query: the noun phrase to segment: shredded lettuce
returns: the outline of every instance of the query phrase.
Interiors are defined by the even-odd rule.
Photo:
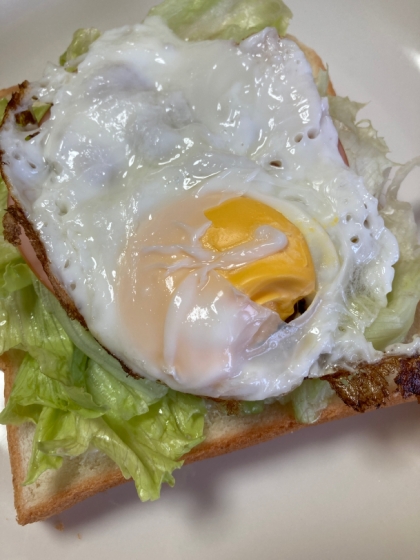
[[[328,405],[334,393],[328,382],[318,379],[307,379],[291,394],[291,400],[295,417],[298,422],[308,424],[316,422],[319,418],[322,412]]]
[[[148,12],[152,16],[160,16],[172,30],[182,38],[187,40],[230,39],[239,42],[245,38],[267,27],[275,27],[281,36],[285,34],[290,20],[292,17],[292,13],[282,0],[261,0],[257,2],[253,0],[166,0]]]
[[[31,112],[37,123],[40,123],[43,118],[51,107],[51,103],[44,103],[37,100],[35,100],[32,104],[31,108]]]
[[[322,411],[327,407],[333,396],[334,392],[331,388],[328,382],[320,379],[305,379],[302,384],[289,394],[279,398],[279,402],[284,405],[291,404],[295,418],[299,422],[303,424],[312,424],[318,420]]]
[[[400,252],[400,258],[405,261],[418,259],[420,248],[417,236],[417,226],[414,217],[413,210],[410,204],[406,202],[398,200],[398,193],[401,185],[405,178],[415,167],[420,166],[420,156],[402,165],[398,169],[389,185],[385,185],[385,192],[383,196],[384,200],[380,212],[384,220],[385,224],[393,233],[397,239]]]
[[[240,404],[240,409],[239,409],[241,414],[248,415],[258,414],[262,412],[264,412],[263,411],[265,407],[265,401],[242,401]]]
[[[56,469],[61,466],[63,457],[80,455],[90,448],[95,448],[103,452],[116,462],[126,478],[132,477],[142,501],[159,498],[161,483],[166,482],[172,485],[174,481],[172,471],[183,464],[178,459],[203,440],[204,418],[205,408],[200,398],[171,391],[155,402],[147,402],[142,392],[122,383],[75,348],[66,381],[54,379],[44,374],[37,361],[27,354],[19,370],[13,389],[6,407],[0,415],[0,423],[17,424],[27,421],[35,423],[36,427],[32,454],[25,484],[32,484],[46,469]]]
[[[101,33],[97,28],[82,28],[75,31],[71,42],[67,49],[59,58],[60,65],[65,67],[66,70],[70,72],[75,72],[81,57],[88,52],[90,45],[100,37]]]
[[[0,296],[4,297],[8,294],[22,289],[31,284],[31,276],[30,271],[27,265],[21,262],[13,263],[8,262],[4,269],[0,283]]]
[[[325,70],[321,68],[320,68],[317,76],[315,80],[315,83],[317,87],[319,95],[322,97],[326,97],[329,84],[330,81],[328,68]]]

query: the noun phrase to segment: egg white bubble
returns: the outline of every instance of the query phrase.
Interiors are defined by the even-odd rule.
[[[30,107],[32,96],[53,104],[50,117],[31,140],[11,119],[0,132],[5,168],[16,195],[43,241],[54,273],[73,299],[96,339],[134,371],[152,379],[160,379],[175,389],[204,395],[256,400],[281,395],[297,387],[306,376],[317,377],[334,366],[363,360],[372,361],[381,356],[363,336],[364,329],[374,320],[391,288],[399,247],[377,212],[377,201],[368,193],[361,178],[345,166],[337,149],[338,135],[328,114],[328,100],[320,98],[304,55],[293,41],[278,37],[276,30],[268,28],[238,44],[222,40],[184,43],[157,18],[148,18],[143,24],[107,31],[94,43],[74,74],[50,64],[41,82],[32,86],[23,103]],[[202,289],[192,275],[178,291],[183,304],[169,309],[159,360],[144,350],[121,307],[123,279],[134,274],[130,245],[146,222],[153,226],[170,208],[181,208],[185,200],[217,196],[219,203],[236,196],[248,196],[275,208],[301,230],[310,250],[316,270],[316,293],[306,313],[289,323],[281,322],[276,314],[252,302],[219,277],[213,283],[222,283],[226,301],[210,327],[203,319],[218,295]],[[193,307],[204,310],[195,330],[188,318]],[[179,227],[179,218],[172,213],[173,227]],[[206,346],[214,350],[205,359],[203,353]],[[192,230],[191,238],[197,246],[199,237]],[[193,292],[198,301],[190,301]]]

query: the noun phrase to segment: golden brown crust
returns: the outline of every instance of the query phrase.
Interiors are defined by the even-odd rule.
[[[332,374],[323,376],[323,379],[328,381],[333,389],[343,402],[357,412],[364,412],[369,409],[385,405],[390,395],[390,380],[396,384],[401,395],[405,398],[412,396],[420,397],[420,359],[418,355],[406,356],[389,355],[374,363],[360,363],[355,373],[345,370],[339,370]]]
[[[420,359],[407,358],[409,359],[401,359],[401,366],[398,374],[395,378],[395,383],[397,384],[399,391],[405,399],[406,398],[412,395],[418,396],[417,397],[420,403]]]
[[[21,228],[14,217],[12,212],[6,211],[3,218],[3,235],[5,240],[9,242],[12,246],[18,247],[21,243],[20,236],[21,238]]]

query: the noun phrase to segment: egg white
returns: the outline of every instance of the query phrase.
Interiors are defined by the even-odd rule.
[[[177,389],[198,394],[256,400],[283,394],[298,386],[306,375],[315,377],[338,364],[377,359],[379,355],[362,335],[366,326],[372,322],[391,288],[394,264],[398,257],[398,245],[378,214],[376,200],[367,192],[361,179],[345,166],[337,150],[338,135],[328,114],[328,101],[319,97],[307,59],[293,41],[279,38],[273,29],[264,30],[237,45],[229,41],[182,42],[157,18],[149,18],[142,24],[109,31],[93,44],[74,75],[50,64],[42,81],[30,90],[39,100],[52,103],[51,117],[32,140],[25,141],[26,133],[9,121],[0,132],[0,142],[14,192],[42,238],[54,272],[74,300],[94,337],[133,371],[160,380]],[[119,302],[121,267],[130,241],[145,219],[152,222],[163,208],[189,197],[198,197],[217,192],[222,198],[242,194],[271,205],[299,227],[307,241],[317,270],[317,291],[311,306],[299,319],[283,324],[264,341],[263,352],[237,355],[231,367],[218,376],[210,375],[197,355],[197,377],[191,382],[165,364],[149,362],[135,345]],[[364,297],[374,304],[360,312],[359,306]],[[220,336],[216,329],[205,336]]]

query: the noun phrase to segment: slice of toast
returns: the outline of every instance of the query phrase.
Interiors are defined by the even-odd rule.
[[[64,459],[63,466],[57,471],[50,470],[43,473],[35,483],[29,486],[23,486],[31,453],[34,426],[28,423],[20,426],[8,426],[7,431],[17,517],[17,522],[23,525],[48,518],[97,493],[126,482],[118,467],[105,455],[98,451],[90,451],[79,457]],[[185,463],[192,462],[216,456],[263,442],[284,434],[290,433],[308,425],[298,424],[291,411],[278,403],[273,403],[258,414],[245,416],[227,412],[208,415],[205,428],[206,439],[184,457]],[[22,359],[23,354],[18,351],[11,351],[1,356],[0,363],[5,375],[5,398],[6,402],[10,393],[15,375]],[[347,417],[357,413],[335,396],[327,408],[323,410],[316,424]],[[325,69],[319,56],[312,50],[291,37],[299,44],[311,65],[315,79],[321,69]],[[415,400],[415,396],[404,399],[393,386],[385,406],[391,406],[405,402]],[[0,97],[11,94],[15,88],[0,91]],[[328,88],[328,94],[335,95],[331,82]],[[398,364],[393,372],[393,378],[400,372]]]

